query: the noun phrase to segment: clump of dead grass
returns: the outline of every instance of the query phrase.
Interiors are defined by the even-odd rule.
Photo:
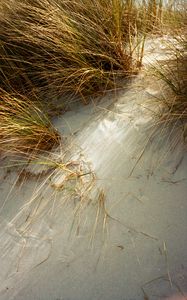
[[[170,59],[158,62],[156,66],[152,69],[154,70],[154,75],[162,82],[164,91],[163,103],[166,109],[161,117],[163,121],[167,120],[168,121],[176,121],[181,120],[185,125],[187,121],[187,42],[185,36],[180,36],[175,39],[171,45],[169,42],[170,50]]]
[[[68,1],[56,0],[16,1],[12,0],[10,5],[6,0],[3,0],[1,6],[0,21],[1,49],[0,53],[1,75],[5,86],[11,86],[22,91],[33,86],[43,93],[48,92],[59,96],[68,92],[80,95],[84,101],[86,96],[102,90],[112,89],[116,87],[117,79],[127,77],[137,72],[142,60],[144,36],[147,28],[153,26],[157,11],[157,4],[154,0],[137,5],[135,1],[109,0],[80,0]],[[14,72],[10,72],[13,68]]]
[[[34,102],[22,96],[18,95],[9,94],[1,90],[0,93],[0,152],[4,152],[7,154],[26,154],[37,153],[43,151],[48,151],[52,149],[55,145],[58,145],[59,141],[59,136],[47,117],[39,108]]]
[[[174,150],[181,143],[186,149],[187,135],[187,55],[186,40],[185,36],[178,36],[170,41],[169,40],[167,45],[169,50],[168,55],[168,59],[163,60],[159,61],[152,67],[153,73],[159,83],[160,82],[161,93],[158,97],[152,98],[152,103],[156,104],[157,109],[156,118],[156,132],[161,136],[165,133],[167,133],[167,138],[171,140],[171,145],[172,145],[170,150]]]

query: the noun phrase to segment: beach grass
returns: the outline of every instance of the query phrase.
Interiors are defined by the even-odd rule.
[[[0,113],[1,149],[10,152],[15,150],[27,153],[34,149],[48,150],[58,143],[58,135],[47,116],[47,108],[53,107],[54,98],[61,98],[62,105],[58,106],[63,108],[63,99],[71,100],[74,95],[85,104],[89,102],[91,96],[103,94],[106,90],[112,90],[118,87],[124,87],[124,79],[129,78],[137,74],[142,64],[146,37],[150,34],[160,34],[174,23],[177,30],[181,29],[184,21],[184,9],[177,9],[175,5],[163,5],[163,1],[149,0],[145,1],[123,0],[34,0],[2,0],[0,4],[0,75],[1,101]],[[160,77],[164,77],[164,73],[160,68]],[[42,101],[45,107],[43,112],[41,105]],[[167,18],[172,22],[168,24]],[[178,109],[178,105],[174,107]]]
[[[144,41],[145,34],[153,27],[158,17],[156,1],[149,1],[137,6],[136,1],[108,0],[96,0],[64,1],[60,0],[12,1],[10,6],[8,1],[3,0],[1,6],[0,20],[1,50],[0,56],[1,70],[1,79],[6,87],[10,86],[22,93],[30,91],[31,86],[41,93],[49,93],[60,96],[65,93],[74,93],[79,95],[83,101],[87,101],[86,96],[101,91],[116,88],[117,80],[135,74],[140,66],[143,53],[142,48],[138,55],[136,51]],[[13,74],[9,71],[14,70]]]
[[[60,137],[57,132],[53,127],[48,118],[33,101],[31,101],[23,96],[16,94],[16,96],[1,90],[0,93],[0,152],[7,154],[16,154],[20,155],[41,153],[41,151],[47,151],[51,150],[54,146],[59,144]]]
[[[160,100],[161,104],[165,107],[160,116],[161,122],[168,123],[181,121],[178,123],[184,125],[185,135],[187,132],[187,84],[187,44],[186,35],[176,36],[172,41],[168,42],[168,46],[170,50],[170,57],[163,61],[157,62],[153,67],[153,73],[156,78],[162,82],[163,88],[163,96]]]

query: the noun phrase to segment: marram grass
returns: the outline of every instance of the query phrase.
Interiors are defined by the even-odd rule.
[[[59,141],[59,135],[53,127],[48,119],[35,104],[35,103],[24,97],[19,95],[14,96],[3,91],[0,91],[0,152],[11,154],[31,154],[37,153],[43,151],[48,151],[52,149],[55,145],[58,145]]]
[[[88,102],[89,96],[108,90],[114,89],[124,83],[121,79],[129,77],[137,73],[141,65],[144,52],[145,37],[150,33],[158,32],[158,28],[162,27],[167,16],[173,16],[173,20],[179,20],[183,20],[183,12],[179,11],[172,7],[164,7],[162,1],[150,0],[145,1],[123,0],[12,0],[1,0],[0,5],[0,88],[6,92],[0,93],[0,135],[1,139],[0,150],[11,152],[15,151],[27,153],[31,151],[49,150],[58,142],[59,136],[48,119],[35,102],[36,96],[41,99],[47,98],[49,103],[53,102],[54,97],[60,97],[64,95],[78,95],[83,102]]]
[[[60,96],[64,93],[72,93],[77,94],[85,100],[88,95],[116,87],[118,79],[128,77],[137,72],[142,60],[145,33],[154,25],[158,14],[158,8],[155,1],[150,1],[137,5],[137,1],[109,0],[52,0],[24,0],[14,0],[10,3],[6,0],[2,0],[0,18],[0,34],[1,38],[0,59],[1,69],[0,76],[4,83],[4,88],[11,87],[22,92],[29,90],[32,85],[41,93],[48,93]]]
[[[170,56],[172,53],[172,59],[171,57],[167,60],[159,62],[153,67],[154,75],[162,82],[165,96],[161,100],[162,104],[165,108],[163,113],[161,115],[161,122],[175,122],[180,120],[184,126],[186,134],[187,127],[186,129],[187,121],[187,41],[185,35],[181,36],[177,36],[172,42],[168,42],[168,46],[170,47]],[[184,26],[184,33],[186,30]]]

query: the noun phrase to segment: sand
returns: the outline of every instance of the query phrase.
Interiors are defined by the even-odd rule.
[[[187,293],[187,157],[180,130],[175,126],[156,129],[155,118],[160,108],[151,101],[156,96],[163,96],[162,84],[146,75],[146,69],[157,59],[162,59],[166,53],[161,39],[155,39],[154,43],[147,43],[147,55],[144,60],[144,68],[138,76],[128,83],[124,90],[109,93],[100,101],[93,99],[89,105],[83,107],[79,104],[74,105],[70,111],[54,119],[54,124],[65,138],[66,146],[53,155],[59,159],[72,162],[70,169],[73,174],[83,174],[83,176],[67,180],[70,171],[50,169],[45,176],[28,178],[23,181],[18,169],[14,168],[10,173],[5,166],[16,162],[1,160],[0,182],[0,300],[100,300],[146,300],[165,299],[171,295]],[[36,174],[43,172],[38,165],[22,167]]]

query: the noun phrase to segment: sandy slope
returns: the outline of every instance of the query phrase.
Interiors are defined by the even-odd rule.
[[[187,292],[187,187],[186,183],[187,157],[182,142],[175,126],[156,131],[152,112],[159,108],[150,105],[150,99],[161,94],[160,84],[149,78],[142,72],[136,79],[129,83],[126,90],[107,94],[101,103],[96,101],[85,107],[77,106],[53,122],[67,139],[67,159],[74,162],[73,171],[81,170],[86,175],[70,184],[65,191],[61,189],[67,174],[63,171],[52,171],[41,178],[33,177],[22,183],[18,178],[19,173],[16,168],[9,174],[4,167],[0,172],[0,204],[0,299],[5,300],[13,299],[44,300],[92,300],[115,300],[166,299],[166,297],[175,293],[181,294]],[[166,52],[160,41],[156,40],[151,54],[152,45],[148,45],[149,52],[144,61],[145,65],[152,63],[154,57],[163,59]],[[1,165],[6,165],[8,161],[4,160]],[[38,172],[37,165],[32,172]],[[79,208],[75,218],[75,210],[78,206]]]

